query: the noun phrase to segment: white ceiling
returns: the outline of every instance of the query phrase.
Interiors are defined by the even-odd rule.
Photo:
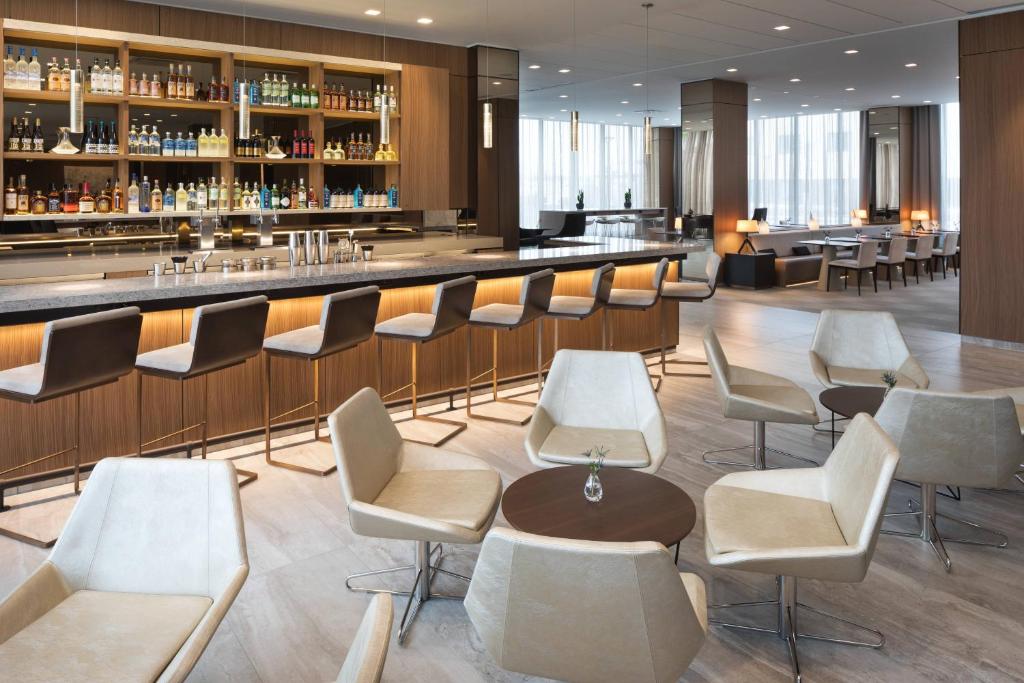
[[[957,101],[957,19],[975,13],[1024,7],[999,0],[655,0],[650,13],[650,49],[646,56],[645,14],[638,0],[305,0],[300,9],[272,0],[174,0],[174,5],[236,13],[243,7],[248,15],[380,34],[386,25],[388,35],[461,45],[487,44],[518,49],[521,56],[521,112],[527,116],[564,117],[563,109],[578,108],[583,120],[639,123],[643,109],[653,109],[656,125],[679,125],[679,83],[715,77],[750,83],[750,117],[822,112],[895,104]],[[378,17],[363,14],[368,7],[383,11]],[[421,16],[435,20],[427,26],[415,22]],[[575,38],[572,29],[573,3],[575,7]],[[791,27],[783,32],[773,28],[782,24]],[[848,49],[860,50],[856,55],[843,54]]]

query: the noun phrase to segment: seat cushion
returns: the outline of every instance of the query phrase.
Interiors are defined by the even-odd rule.
[[[433,332],[436,319],[434,315],[425,313],[408,313],[385,321],[376,325],[374,333],[380,336],[409,339],[418,339],[429,338]]]
[[[688,282],[666,282],[663,287],[662,296],[666,298],[693,299],[704,299],[710,297],[712,294],[710,286],[705,282],[698,282],[694,281]]]
[[[829,263],[830,267],[839,267],[850,268],[855,269],[860,267],[860,265],[856,260],[850,259],[836,259]]]
[[[34,363],[8,369],[0,372],[0,391],[9,392],[29,396],[34,396],[40,393],[43,384],[44,366],[40,363]]]
[[[585,317],[591,314],[594,308],[595,301],[593,297],[573,296],[552,296],[550,300],[548,311],[548,316],[577,317]]]
[[[713,485],[705,492],[704,505],[708,546],[716,553],[774,550],[793,548],[822,547],[847,545],[829,503],[824,501],[725,485]]]
[[[559,464],[585,464],[590,461],[585,453],[596,447],[602,447],[608,451],[604,465],[616,467],[639,468],[647,467],[652,463],[642,432],[633,430],[580,427],[558,425],[552,429],[539,449],[539,455],[542,459]]]
[[[212,600],[204,596],[159,595],[90,591],[85,590],[74,593],[27,627],[0,645],[0,670],[4,679],[10,681],[155,681],[176,654],[211,606]]]
[[[653,305],[657,299],[657,292],[653,290],[621,289],[614,289],[610,292],[608,304],[611,307],[638,308],[647,308]]]
[[[138,355],[136,359],[136,367],[142,369],[148,369],[171,374],[186,374],[191,367],[194,354],[194,347],[188,342],[155,350]]]
[[[840,386],[886,386],[881,375],[890,370],[848,368],[829,366],[827,369],[829,378],[833,384]],[[920,388],[914,381],[902,373],[896,372],[897,382],[896,386],[908,388]]]
[[[481,529],[490,519],[501,493],[501,480],[497,472],[490,469],[474,469],[470,470],[416,470],[402,471],[395,474],[372,503],[376,505],[412,515],[438,520],[471,530]]]
[[[319,325],[312,325],[265,338],[263,345],[265,349],[291,354],[314,356],[321,352],[325,335]]]
[[[518,325],[523,316],[524,307],[520,305],[497,303],[493,303],[472,310],[469,321],[473,325],[500,327],[512,327]]]

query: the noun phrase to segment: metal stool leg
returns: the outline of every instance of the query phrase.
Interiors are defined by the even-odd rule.
[[[700,365],[707,366],[707,362],[703,361],[690,361],[666,358],[668,323],[669,312],[663,296],[661,303],[661,327],[660,350],[660,362],[647,367],[653,367],[660,364],[662,376],[687,377],[696,377],[709,378],[712,376],[707,373],[695,373],[673,372],[667,370],[667,365],[675,364],[682,365]]]
[[[467,417],[522,426],[529,422],[533,414],[529,414],[516,418],[477,414],[472,413],[471,381],[490,374],[491,378],[491,404],[497,404],[502,403],[534,407],[536,403],[510,398],[499,397],[498,390],[498,328],[493,328],[492,333],[492,367],[472,378],[468,362],[471,354],[467,354],[466,412]],[[537,340],[538,362],[537,368],[538,380],[538,396],[540,391],[541,362],[539,357],[540,349],[540,336]]]
[[[767,453],[770,452],[813,465],[818,466],[817,462],[813,460],[766,446],[766,422],[757,420],[754,424],[754,444],[743,446],[709,450],[703,452],[702,457],[705,463],[729,466],[751,468],[756,470],[775,469],[774,465],[769,467],[766,462]],[[709,455],[720,453],[736,452],[746,450],[753,450],[753,459],[749,462],[709,459]]]
[[[423,342],[411,342],[411,382],[408,384],[382,396],[382,400],[407,388],[411,389],[411,417],[395,421],[396,424],[418,420],[445,425],[454,428],[438,439],[425,440],[402,435],[404,440],[435,447],[443,444],[467,428],[467,423],[438,417],[431,415],[420,415],[418,407],[418,346]],[[472,338],[467,325],[467,376],[469,369],[469,359],[472,353]]]
[[[271,417],[271,362],[272,354],[265,352],[265,386],[264,405],[265,433],[265,462],[270,465],[318,476],[327,476],[336,470],[336,464],[331,464],[324,468],[310,467],[280,460],[276,460],[271,457],[271,426],[273,421],[302,410],[310,406],[314,408],[313,422],[314,440],[320,442],[320,423],[321,419],[320,398],[320,364],[319,359],[312,359],[313,379],[313,396],[312,400],[302,405],[275,416]]]

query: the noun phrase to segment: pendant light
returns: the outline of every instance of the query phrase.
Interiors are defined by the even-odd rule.
[[[387,93],[387,86],[385,83],[381,97],[380,116],[380,136],[379,140],[382,145],[390,144],[390,98]],[[384,0],[383,7],[382,54],[382,61],[386,62],[386,42],[387,20],[388,15],[387,10],[387,2]]]
[[[250,100],[251,96],[250,87],[247,77],[247,69],[246,54],[244,50],[246,46],[246,26],[247,22],[246,11],[246,3],[243,2],[242,6],[243,32],[242,30],[243,62],[243,78],[239,90],[238,131],[237,137],[241,139],[247,139],[251,137],[251,133],[250,126],[251,122],[250,107]]]
[[[78,49],[79,25],[78,0],[75,0],[75,65],[70,74],[70,89],[69,98],[70,106],[68,132],[79,134],[84,132],[83,122],[84,118],[84,78],[79,58]]]
[[[645,93],[645,115],[643,120],[644,132],[644,154],[649,157],[652,153],[653,147],[653,135],[651,111],[649,101],[650,84],[649,67],[649,12],[654,3],[647,2],[641,5],[645,10],[645,20],[646,24],[645,33],[645,81],[644,85]]]
[[[570,114],[570,148],[572,152],[579,152],[579,113],[577,109],[576,98],[577,87],[575,78],[574,77],[573,88],[573,110]],[[571,29],[573,45],[573,66],[576,67],[576,35],[575,12],[575,0],[571,0]]]
[[[489,60],[490,48],[489,44],[485,48],[486,52],[485,59],[485,101],[483,105],[483,148],[488,149],[493,149],[493,113],[492,106],[489,100],[489,87],[490,81]],[[488,43],[490,42],[489,29],[489,0],[485,0],[485,33]]]

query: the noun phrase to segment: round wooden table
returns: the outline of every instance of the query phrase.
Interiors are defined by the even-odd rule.
[[[676,546],[676,558],[678,562],[678,545],[693,529],[696,519],[696,509],[693,501],[682,489],[668,481],[653,475],[622,468],[606,467],[599,474],[604,490],[603,499],[598,503],[590,503],[584,498],[583,488],[589,473],[588,466],[578,465],[540,470],[516,480],[505,491],[502,500],[502,513],[512,527],[525,532],[554,537],[583,540],[615,542],[656,541],[667,547]]]
[[[824,407],[831,411],[832,446],[835,447],[835,418],[837,414],[849,419],[860,413],[867,413],[873,417],[880,407],[885,397],[886,387],[841,386],[827,389],[820,393],[819,400]]]

